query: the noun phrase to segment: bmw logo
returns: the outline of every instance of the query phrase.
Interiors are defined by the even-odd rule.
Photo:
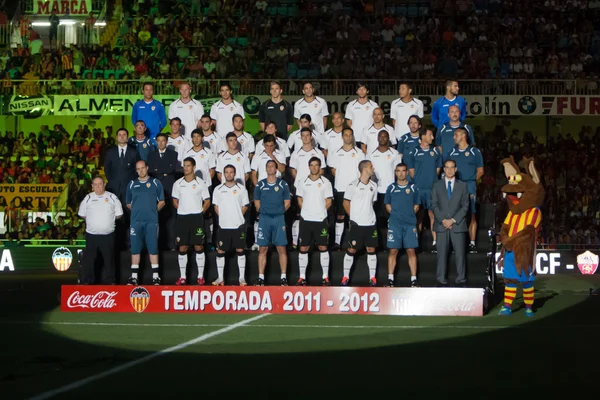
[[[248,96],[243,100],[243,104],[244,112],[248,114],[257,114],[259,110],[261,103],[261,101],[255,96]]]
[[[525,115],[529,115],[535,112],[537,108],[537,104],[535,99],[533,97],[529,96],[524,96],[519,100],[518,104],[518,108],[521,113]]]

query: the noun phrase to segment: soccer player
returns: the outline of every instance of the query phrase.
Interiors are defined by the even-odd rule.
[[[233,165],[236,172],[236,181],[241,184],[244,185],[248,179],[251,171],[249,159],[238,149],[239,142],[235,133],[231,132],[226,135],[228,150],[218,155],[216,169],[218,179],[222,184],[226,181],[223,173],[225,165]]]
[[[460,111],[458,106],[454,105],[449,107],[448,108],[448,115],[449,121],[441,126],[438,130],[436,137],[436,146],[438,146],[444,160],[448,159],[450,153],[455,146],[454,135],[456,129],[461,128],[465,129],[468,134],[468,144],[475,146],[475,139],[473,130],[469,125],[461,123],[460,118]]]
[[[204,273],[205,261],[204,247],[205,233],[203,216],[210,206],[210,196],[208,188],[204,181],[195,175],[196,161],[191,157],[186,157],[183,164],[184,176],[175,182],[172,194],[173,204],[177,211],[177,217],[175,225],[175,230],[177,238],[178,253],[178,262],[180,270],[180,276],[175,285],[186,285],[186,272],[188,261],[188,252],[189,246],[193,246],[195,254],[195,260],[198,273],[197,284],[205,285]],[[196,137],[200,136],[196,132]]]
[[[372,125],[374,120],[374,110],[379,107],[377,103],[369,99],[369,91],[366,83],[358,82],[356,93],[358,98],[347,105],[345,114],[346,124],[349,127],[359,134]]]
[[[277,165],[277,179],[285,172],[286,164],[286,158],[277,148],[275,135],[266,135],[263,141],[263,151],[255,156],[252,160],[251,164],[252,174],[252,181],[255,186],[257,185],[259,181],[267,178],[266,165],[268,161],[274,161]]]
[[[409,184],[407,177],[408,171],[406,164],[401,163],[396,166],[395,171],[396,181],[388,187],[385,196],[385,203],[389,216],[389,223],[387,237],[387,246],[389,250],[388,259],[388,282],[386,286],[390,287],[394,287],[394,281],[395,271],[399,249],[405,248],[408,258],[408,262],[411,274],[411,287],[418,287],[417,278],[417,264],[416,249],[418,246],[418,235],[416,223],[416,213],[419,208],[417,194],[413,186]]]
[[[300,127],[300,119],[302,115],[306,114],[310,115],[314,126],[314,130],[319,133],[324,132],[327,125],[327,118],[329,114],[326,101],[323,98],[316,96],[315,97],[313,84],[311,82],[304,83],[302,91],[304,96],[294,103],[294,118],[298,119],[298,124]]]
[[[202,130],[197,128],[191,132],[192,147],[184,154],[184,159],[190,157],[195,161],[195,176],[204,181],[204,182],[208,188],[212,185],[212,180],[215,174],[216,162],[216,157],[212,152],[204,148]]]
[[[267,135],[273,135],[276,139],[276,148],[284,155],[286,159],[286,164],[291,154],[290,150],[287,144],[287,141],[277,135],[277,129],[275,123],[271,122],[265,122],[264,134],[266,138]],[[256,145],[255,154],[261,154],[264,150],[264,137]]]
[[[213,130],[211,115],[205,114],[201,118],[199,124],[202,131],[203,140],[202,138],[204,148],[211,151],[216,157],[219,153],[219,143],[221,142],[221,138],[216,135]]]
[[[335,112],[332,116],[332,123],[333,127],[325,132],[322,136],[321,145],[322,150],[324,153],[326,158],[328,158],[330,152],[335,152],[343,146],[344,142],[342,133],[344,128],[344,118],[343,114],[339,112]]]
[[[422,119],[416,115],[413,115],[408,118],[409,133],[402,136],[399,141],[397,149],[401,157],[405,159],[407,155],[411,153],[415,148],[419,146],[420,142],[420,131],[422,128]]]
[[[142,246],[145,245],[149,254],[153,278],[152,283],[160,286],[158,248],[158,212],[165,206],[163,186],[158,179],[150,178],[148,174],[148,168],[145,161],[141,160],[136,163],[137,178],[131,181],[127,188],[126,197],[126,207],[131,210],[130,236],[131,248],[131,276],[128,280],[127,285],[138,285],[138,273]]]
[[[292,127],[294,121],[293,108],[289,102],[283,99],[282,94],[283,91],[281,85],[278,81],[272,81],[270,84],[270,89],[271,99],[261,104],[259,111],[259,119],[261,130],[266,131],[266,126],[267,122],[273,122],[276,128],[276,136],[285,140],[287,140],[288,134]]]
[[[177,117],[170,120],[170,129],[171,131],[167,143],[167,148],[174,150],[177,154],[178,166],[177,164],[176,170],[180,175],[180,177],[183,172],[183,159],[185,158],[185,154],[191,147],[191,141],[181,136],[181,120]]]
[[[403,136],[410,131],[410,122],[409,118],[414,115],[422,119],[424,116],[424,107],[422,101],[413,97],[412,96],[412,87],[410,83],[402,82],[399,86],[399,98],[393,101],[390,108],[390,116],[393,121],[394,131],[394,136],[399,142]]]
[[[135,136],[128,139],[128,145],[135,146],[140,159],[141,159],[147,162],[148,160],[148,154],[156,148],[154,144],[146,135],[146,126],[144,121],[140,120],[135,123],[134,130]]]
[[[346,213],[343,206],[344,198],[344,194],[349,184],[359,178],[359,174],[358,165],[365,157],[364,153],[357,147],[354,138],[354,134],[352,128],[344,128],[342,133],[343,141],[343,146],[337,150],[330,153],[329,162],[332,174],[335,178],[334,183],[334,194],[336,218],[335,227],[335,241],[334,250],[340,250],[346,221],[345,219]]]
[[[386,131],[388,134],[390,144],[395,146],[397,142],[395,137],[390,134],[394,132],[394,128],[384,123],[384,114],[382,108],[377,108],[373,110],[373,124],[367,127],[360,132],[360,138],[356,140],[361,143],[361,147],[365,154],[368,154],[374,151],[378,146],[378,139],[380,131]]]
[[[191,88],[189,83],[185,82],[179,85],[180,98],[170,104],[168,111],[168,118],[171,120],[177,116],[181,121],[182,126],[181,133],[187,140],[191,142],[191,132],[199,127],[198,124],[200,119],[204,113],[204,109],[202,103],[190,97]]]
[[[309,160],[314,157],[318,157],[321,161],[322,168],[325,168],[326,164],[323,152],[318,149],[314,146],[312,134],[309,128],[301,128],[301,136],[303,145],[292,154],[289,164],[291,177],[294,179],[294,189],[297,188],[298,183],[310,174],[309,165]],[[292,225],[292,242],[295,247],[298,243],[299,223],[299,219],[296,218]]]
[[[244,119],[241,114],[237,114],[232,117],[233,127],[233,133],[237,136],[238,144],[239,142],[238,148],[250,161],[254,155],[255,151],[255,144],[254,137],[249,133],[244,131]],[[224,138],[222,141],[223,145],[223,149],[227,149],[226,141]]]
[[[313,146],[316,147],[319,143],[320,136],[320,132],[314,132],[312,124],[312,117],[308,114],[304,114],[300,117],[299,124],[299,129],[295,131],[290,134],[287,140],[287,145],[289,148],[291,153],[295,152],[301,148],[303,144],[302,139],[302,130],[306,128],[311,132],[313,142]]]
[[[465,99],[459,95],[459,85],[457,81],[452,79],[445,80],[445,95],[434,102],[432,109],[431,117],[433,125],[438,129],[449,121],[448,114],[448,107],[455,105],[459,107],[460,113],[460,121],[464,121],[467,113],[467,103]]]
[[[328,274],[330,258],[328,250],[329,236],[329,230],[327,218],[327,213],[333,201],[333,192],[331,182],[322,176],[321,160],[317,157],[312,157],[309,161],[310,175],[299,182],[296,194],[300,210],[299,239],[299,265],[300,275],[296,284],[300,286],[306,286],[306,271],[309,261],[309,247],[314,243],[320,252],[320,258],[322,270],[322,283],[324,287],[330,285]]]
[[[366,159],[372,162],[375,172],[375,180],[377,187],[377,192],[375,208],[376,211],[379,246],[385,245],[383,241],[386,236],[388,214],[384,202],[385,194],[388,186],[394,182],[394,170],[396,165],[403,161],[396,149],[390,147],[389,133],[385,130],[381,130],[378,135],[378,144],[380,145],[371,152],[367,154]]]
[[[223,173],[225,180],[222,184],[216,187],[213,193],[213,201],[215,212],[218,216],[219,224],[219,228],[217,235],[218,244],[216,261],[217,265],[218,276],[217,280],[213,282],[213,285],[224,285],[223,271],[225,264],[225,254],[233,249],[236,252],[239,270],[239,283],[242,287],[246,285],[245,275],[246,257],[244,252],[246,237],[245,220],[244,215],[248,209],[249,203],[248,193],[244,184],[236,183],[236,167],[232,165],[226,165]]]
[[[457,128],[454,133],[454,139],[456,144],[448,158],[455,161],[457,169],[457,178],[466,183],[470,202],[470,214],[469,235],[470,239],[469,250],[470,253],[476,253],[476,242],[477,226],[476,209],[477,181],[484,175],[484,165],[482,155],[479,149],[470,145],[467,141],[467,130],[463,128]]]
[[[257,242],[259,246],[258,263],[259,276],[255,285],[264,287],[265,281],[264,275],[267,262],[267,257],[269,246],[274,245],[278,253],[279,259],[281,278],[281,286],[288,286],[286,271],[288,258],[286,248],[288,243],[285,220],[285,213],[289,208],[291,204],[291,196],[288,184],[282,179],[277,177],[277,163],[271,159],[266,165],[267,178],[260,181],[256,186],[254,190],[254,202],[256,209],[260,214],[258,227]]]
[[[242,118],[245,118],[244,110],[241,104],[233,99],[231,86],[227,83],[222,83],[220,86],[220,91],[221,99],[213,104],[211,107],[210,116],[215,125],[215,134],[223,139],[228,133],[233,131],[233,121],[232,117],[236,114],[240,114]]]
[[[367,262],[370,274],[370,286],[376,286],[376,271],[377,265],[376,248],[378,244],[378,234],[376,226],[376,217],[373,205],[377,197],[377,184],[371,180],[375,172],[372,162],[368,160],[364,160],[359,163],[359,171],[360,175],[359,179],[349,184],[344,195],[344,208],[350,219],[350,226],[348,232],[348,248],[343,260],[344,275],[341,282],[342,286],[348,286],[350,273],[356,252],[364,247],[367,253]]]
[[[436,246],[436,233],[433,229],[434,221],[434,217],[431,202],[431,189],[434,182],[438,180],[442,164],[442,158],[437,148],[433,146],[433,133],[431,129],[422,129],[420,139],[421,143],[415,150],[406,157],[406,163],[409,169],[409,173],[417,193],[418,199],[421,206],[417,217],[419,234],[422,232],[423,211],[427,208],[432,232],[434,253]]]
[[[153,99],[153,83],[145,82],[142,89],[143,95],[143,99],[139,100],[134,104],[132,112],[132,124],[135,125],[138,120],[144,121],[149,133],[149,137],[153,143],[157,134],[160,133],[167,123],[165,110],[163,105],[160,101]]]

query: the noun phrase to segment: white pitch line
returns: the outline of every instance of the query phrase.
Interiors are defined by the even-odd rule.
[[[521,325],[487,325],[483,326],[473,325],[325,325],[273,324],[245,324],[239,328],[287,328],[334,329],[447,329],[480,330],[509,329],[507,328],[532,329],[598,329],[600,326],[596,325],[571,325],[567,326]],[[37,324],[45,325],[74,326],[104,326],[127,327],[165,327],[169,328],[182,327],[228,327],[231,325],[225,324],[189,324],[167,323],[122,323],[100,322],[77,322],[43,321],[39,322],[31,321],[0,321],[0,325]]]
[[[270,314],[262,314],[227,326],[213,332],[208,333],[191,340],[148,355],[103,372],[80,380],[56,389],[48,391],[33,397],[29,400],[41,400],[48,399],[59,394],[73,390],[90,383],[133,367],[151,360],[157,357],[184,349],[185,348],[223,334],[265,317]]]

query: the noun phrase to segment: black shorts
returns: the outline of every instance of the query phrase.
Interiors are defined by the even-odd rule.
[[[225,252],[229,252],[233,251],[237,249],[246,249],[246,227],[244,224],[239,227],[234,229],[225,229],[219,228],[217,234],[217,249]]]
[[[369,226],[359,226],[354,222],[350,220],[349,228],[346,235],[349,247],[353,249],[359,250],[363,248],[370,247],[375,248],[378,244],[378,233],[377,229],[375,225]]]
[[[343,205],[344,201],[344,196],[345,192],[342,192],[334,191],[334,195],[335,209],[336,215],[347,215]]]
[[[387,211],[386,206],[384,203],[385,198],[385,194],[379,193],[377,195],[377,199],[374,205],[375,214],[378,219],[386,219],[386,221],[389,217],[389,213]]]
[[[306,221],[300,218],[298,242],[299,246],[311,246],[313,243],[317,246],[327,246],[329,243],[329,229],[327,219],[320,221]]]
[[[177,215],[175,223],[175,230],[177,246],[203,245],[206,236],[204,229],[204,219],[203,214],[190,214],[186,215]]]

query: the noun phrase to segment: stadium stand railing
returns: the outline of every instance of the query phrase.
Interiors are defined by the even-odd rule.
[[[270,80],[242,79],[224,79],[216,80],[194,79],[115,80],[108,83],[108,77],[112,74],[116,78],[122,77],[124,71],[106,70],[85,70],[84,76],[90,73],[94,80],[70,80],[70,89],[64,89],[64,80],[12,80],[2,88],[4,94],[33,96],[43,94],[109,94],[132,95],[141,94],[141,87],[144,82],[150,82],[154,84],[155,95],[179,94],[178,85],[184,82],[190,82],[193,94],[200,95],[209,95],[218,93],[218,86],[222,81],[231,84],[235,95],[247,95],[268,94]],[[577,80],[540,80],[522,79],[476,80],[460,79],[460,95],[597,95],[600,91],[578,84]],[[355,96],[358,81],[368,84],[371,95],[397,95],[398,85],[407,80],[344,80],[329,79],[325,80],[310,80],[320,96]],[[442,95],[442,80],[411,80],[414,96],[433,96]],[[281,83],[287,95],[301,95],[302,80],[282,79]]]

